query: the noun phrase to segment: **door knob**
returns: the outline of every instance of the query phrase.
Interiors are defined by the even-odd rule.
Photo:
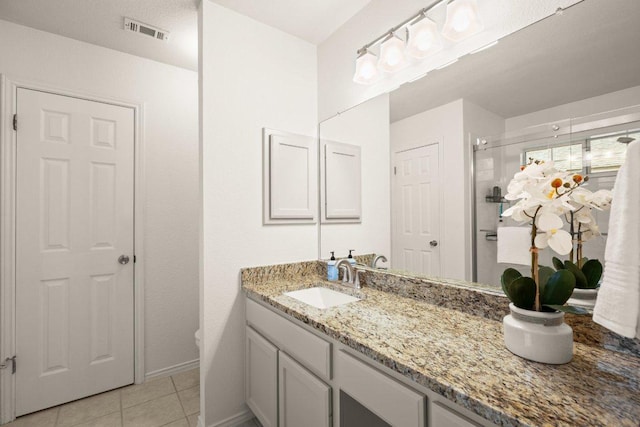
[[[430,241],[430,246],[432,247],[436,247],[438,245],[438,241],[434,240]]]
[[[118,262],[123,265],[124,265],[128,264],[130,260],[129,256],[125,255],[121,255],[118,259]]]

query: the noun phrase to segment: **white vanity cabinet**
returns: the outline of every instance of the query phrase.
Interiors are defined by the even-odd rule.
[[[246,352],[245,369],[245,399],[248,406],[264,427],[332,427],[332,388],[325,381],[330,381],[331,344],[290,321],[253,301],[247,300]]]
[[[297,324],[283,315],[252,300],[246,299],[246,370],[245,389],[246,403],[264,427],[492,427],[490,422],[392,371],[382,367],[340,343]]]

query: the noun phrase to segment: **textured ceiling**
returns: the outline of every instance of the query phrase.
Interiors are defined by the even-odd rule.
[[[0,19],[138,56],[196,71],[198,67],[197,13],[199,0],[0,0]],[[315,44],[322,41],[366,5],[370,0],[212,0],[219,4],[271,26]],[[163,42],[123,30],[123,17],[129,17],[170,32],[169,42]]]
[[[198,69],[197,28],[197,12],[198,0],[0,0],[0,19],[101,46],[193,70]],[[125,16],[159,27],[170,32],[170,38],[167,43],[123,30],[123,20]]]
[[[391,121],[396,121],[460,98],[464,98],[501,116],[507,118],[635,86],[640,85],[640,56],[637,51],[640,44],[640,0],[618,0],[614,1],[586,0],[564,11],[563,15],[554,15],[503,39],[494,47],[474,55],[468,55],[449,67],[431,72],[420,80],[402,86],[391,94]]]

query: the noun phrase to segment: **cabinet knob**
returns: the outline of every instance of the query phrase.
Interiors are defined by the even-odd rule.
[[[436,240],[432,240],[431,242],[430,240],[430,245],[431,247],[435,247],[438,246],[438,241]]]

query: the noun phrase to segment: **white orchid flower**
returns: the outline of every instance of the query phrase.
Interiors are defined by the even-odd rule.
[[[572,239],[570,233],[567,232],[561,229],[563,226],[563,220],[557,215],[549,213],[543,213],[537,217],[537,230],[543,233],[536,235],[535,241],[535,246],[539,248],[544,248],[548,246],[560,255],[566,255],[572,250]]]
[[[604,189],[599,190],[594,193],[584,188],[579,188],[574,190],[571,196],[572,200],[579,204],[590,208],[594,208],[600,210],[604,210],[610,207],[612,199],[612,191]]]
[[[588,197],[587,200],[591,207],[602,210],[609,208],[611,204],[612,200],[612,193],[610,190],[602,189],[597,191]]]
[[[595,222],[591,223],[586,231],[582,232],[582,240],[585,241],[592,239],[590,238],[601,236],[601,233],[599,229],[599,226],[598,226]]]
[[[577,211],[574,216],[574,219],[577,224],[574,225],[587,224],[595,224],[595,219],[591,213],[592,212],[588,209],[584,209]]]

